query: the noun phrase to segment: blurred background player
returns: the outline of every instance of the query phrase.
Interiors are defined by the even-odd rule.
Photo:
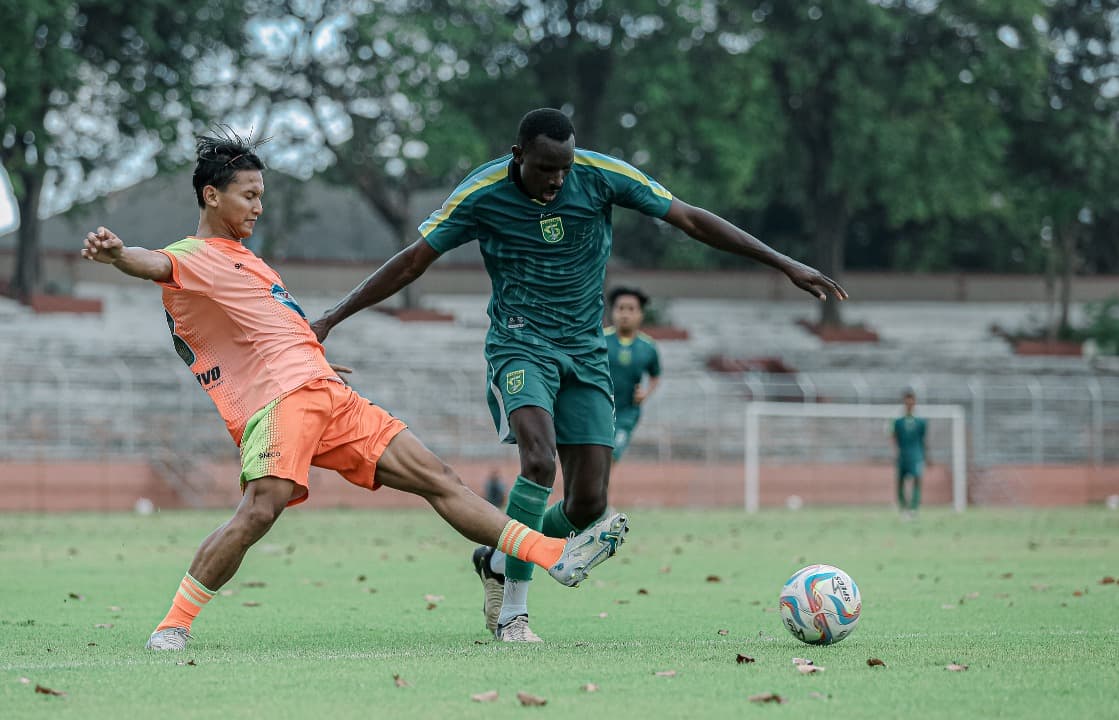
[[[321,341],[344,318],[388,298],[416,279],[442,254],[477,239],[492,286],[485,351],[489,374],[489,405],[500,440],[518,445],[521,472],[510,488],[507,511],[513,518],[552,537],[567,537],[598,521],[606,511],[614,431],[614,409],[603,328],[605,270],[612,246],[612,211],[615,204],[667,222],[707,245],[759,261],[783,272],[794,285],[821,299],[847,297],[840,286],[822,273],[775,250],[720,217],[674,198],[667,189],[628,163],[613,157],[575,147],[575,130],[566,113],[544,107],[527,113],[521,120],[511,152],[474,169],[419,229],[421,238],[389,260],[311,325]],[[485,624],[501,642],[538,642],[542,639],[529,628],[527,598],[533,567],[490,547],[475,552],[474,563],[485,587]],[[564,501],[547,506],[556,477],[556,455],[564,474]]]
[[[157,251],[127,246],[104,226],[86,235],[82,256],[162,286],[166,318],[176,350],[214,403],[241,451],[241,500],[232,518],[204,539],[173,598],[172,607],[148,639],[148,650],[183,650],[195,617],[237,570],[249,548],[269,531],[284,509],[308,499],[310,466],[335,470],[353,484],[373,491],[382,485],[420,495],[454,528],[470,540],[496,545],[519,558],[547,567],[554,578],[567,585],[577,584],[593,566],[610,556],[625,537],[625,516],[614,515],[593,526],[592,534],[559,542],[512,520],[474,493],[398,419],[358,395],[338,378],[294,298],[287,292],[278,273],[243,245],[263,212],[263,164],[254,151],[256,146],[230,133],[225,137],[199,138],[193,182],[200,215],[196,234]]]
[[[920,504],[921,496],[921,485],[927,452],[926,439],[927,423],[925,419],[915,416],[914,411],[916,403],[915,393],[910,389],[903,394],[904,415],[894,421],[892,434],[897,451],[897,493],[899,509],[904,519],[911,519],[915,516]],[[905,490],[908,483],[910,491]]]
[[[615,404],[615,426],[613,462],[618,463],[627,449],[640,418],[642,405],[658,386],[661,372],[659,356],[656,345],[652,338],[640,331],[644,318],[644,310],[650,298],[638,288],[617,287],[610,292],[608,298],[612,325],[604,330],[608,352]]]

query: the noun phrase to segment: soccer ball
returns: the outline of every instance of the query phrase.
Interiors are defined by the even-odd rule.
[[[780,593],[780,613],[785,626],[793,636],[805,643],[817,645],[827,645],[841,641],[853,631],[859,620],[861,609],[861,598],[857,585],[845,572],[833,566],[821,564],[814,564],[799,570],[786,581]]]

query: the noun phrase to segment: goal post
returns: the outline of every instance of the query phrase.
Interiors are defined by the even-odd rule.
[[[760,505],[759,499],[762,440],[762,424],[766,418],[825,419],[840,421],[891,420],[900,416],[899,406],[895,404],[817,403],[759,402],[748,402],[745,406],[745,510],[751,513],[758,512]],[[950,426],[949,441],[951,460],[950,466],[953,508],[961,513],[967,505],[967,477],[965,419],[964,407],[957,405],[921,405],[916,416],[930,420],[946,420]]]

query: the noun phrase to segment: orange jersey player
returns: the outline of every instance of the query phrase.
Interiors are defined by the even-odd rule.
[[[497,546],[519,558],[544,567],[562,584],[577,585],[589,570],[613,554],[628,530],[625,516],[614,514],[573,539],[550,539],[508,517],[475,494],[398,419],[360,396],[338,378],[294,298],[289,294],[278,274],[243,245],[263,211],[263,165],[252,144],[225,130],[216,137],[199,138],[193,184],[200,213],[197,233],[158,251],[128,246],[104,226],[86,235],[82,256],[112,266],[127,274],[159,283],[175,348],[214,403],[241,452],[241,500],[232,518],[204,539],[173,598],[171,609],[147,640],[151,650],[183,650],[193,622],[201,610],[234,575],[249,548],[268,532],[285,508],[308,499],[310,465],[336,470],[353,484],[373,490],[382,485],[422,496],[449,523],[468,539]]]

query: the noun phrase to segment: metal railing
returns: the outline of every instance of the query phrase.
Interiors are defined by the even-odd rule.
[[[966,409],[970,466],[979,467],[1001,464],[1119,464],[1119,377],[1071,376],[822,373],[724,375],[699,371],[669,372],[648,404],[630,450],[630,457],[663,461],[742,462],[743,406],[748,401],[863,403],[897,403],[904,388],[915,389],[921,404],[960,404]],[[196,458],[236,457],[235,449],[210,402],[178,359],[161,354],[113,358],[61,355],[32,363],[7,352],[0,360],[0,459],[162,457],[169,450]],[[353,383],[362,394],[404,419],[440,456],[483,459],[508,457],[508,449],[499,446],[485,402],[485,376],[478,368],[375,364],[357,367]],[[893,447],[884,436],[880,448],[868,448],[865,438],[845,443],[842,428],[816,429],[818,445],[828,445],[828,461],[863,460],[869,453],[889,457]]]

